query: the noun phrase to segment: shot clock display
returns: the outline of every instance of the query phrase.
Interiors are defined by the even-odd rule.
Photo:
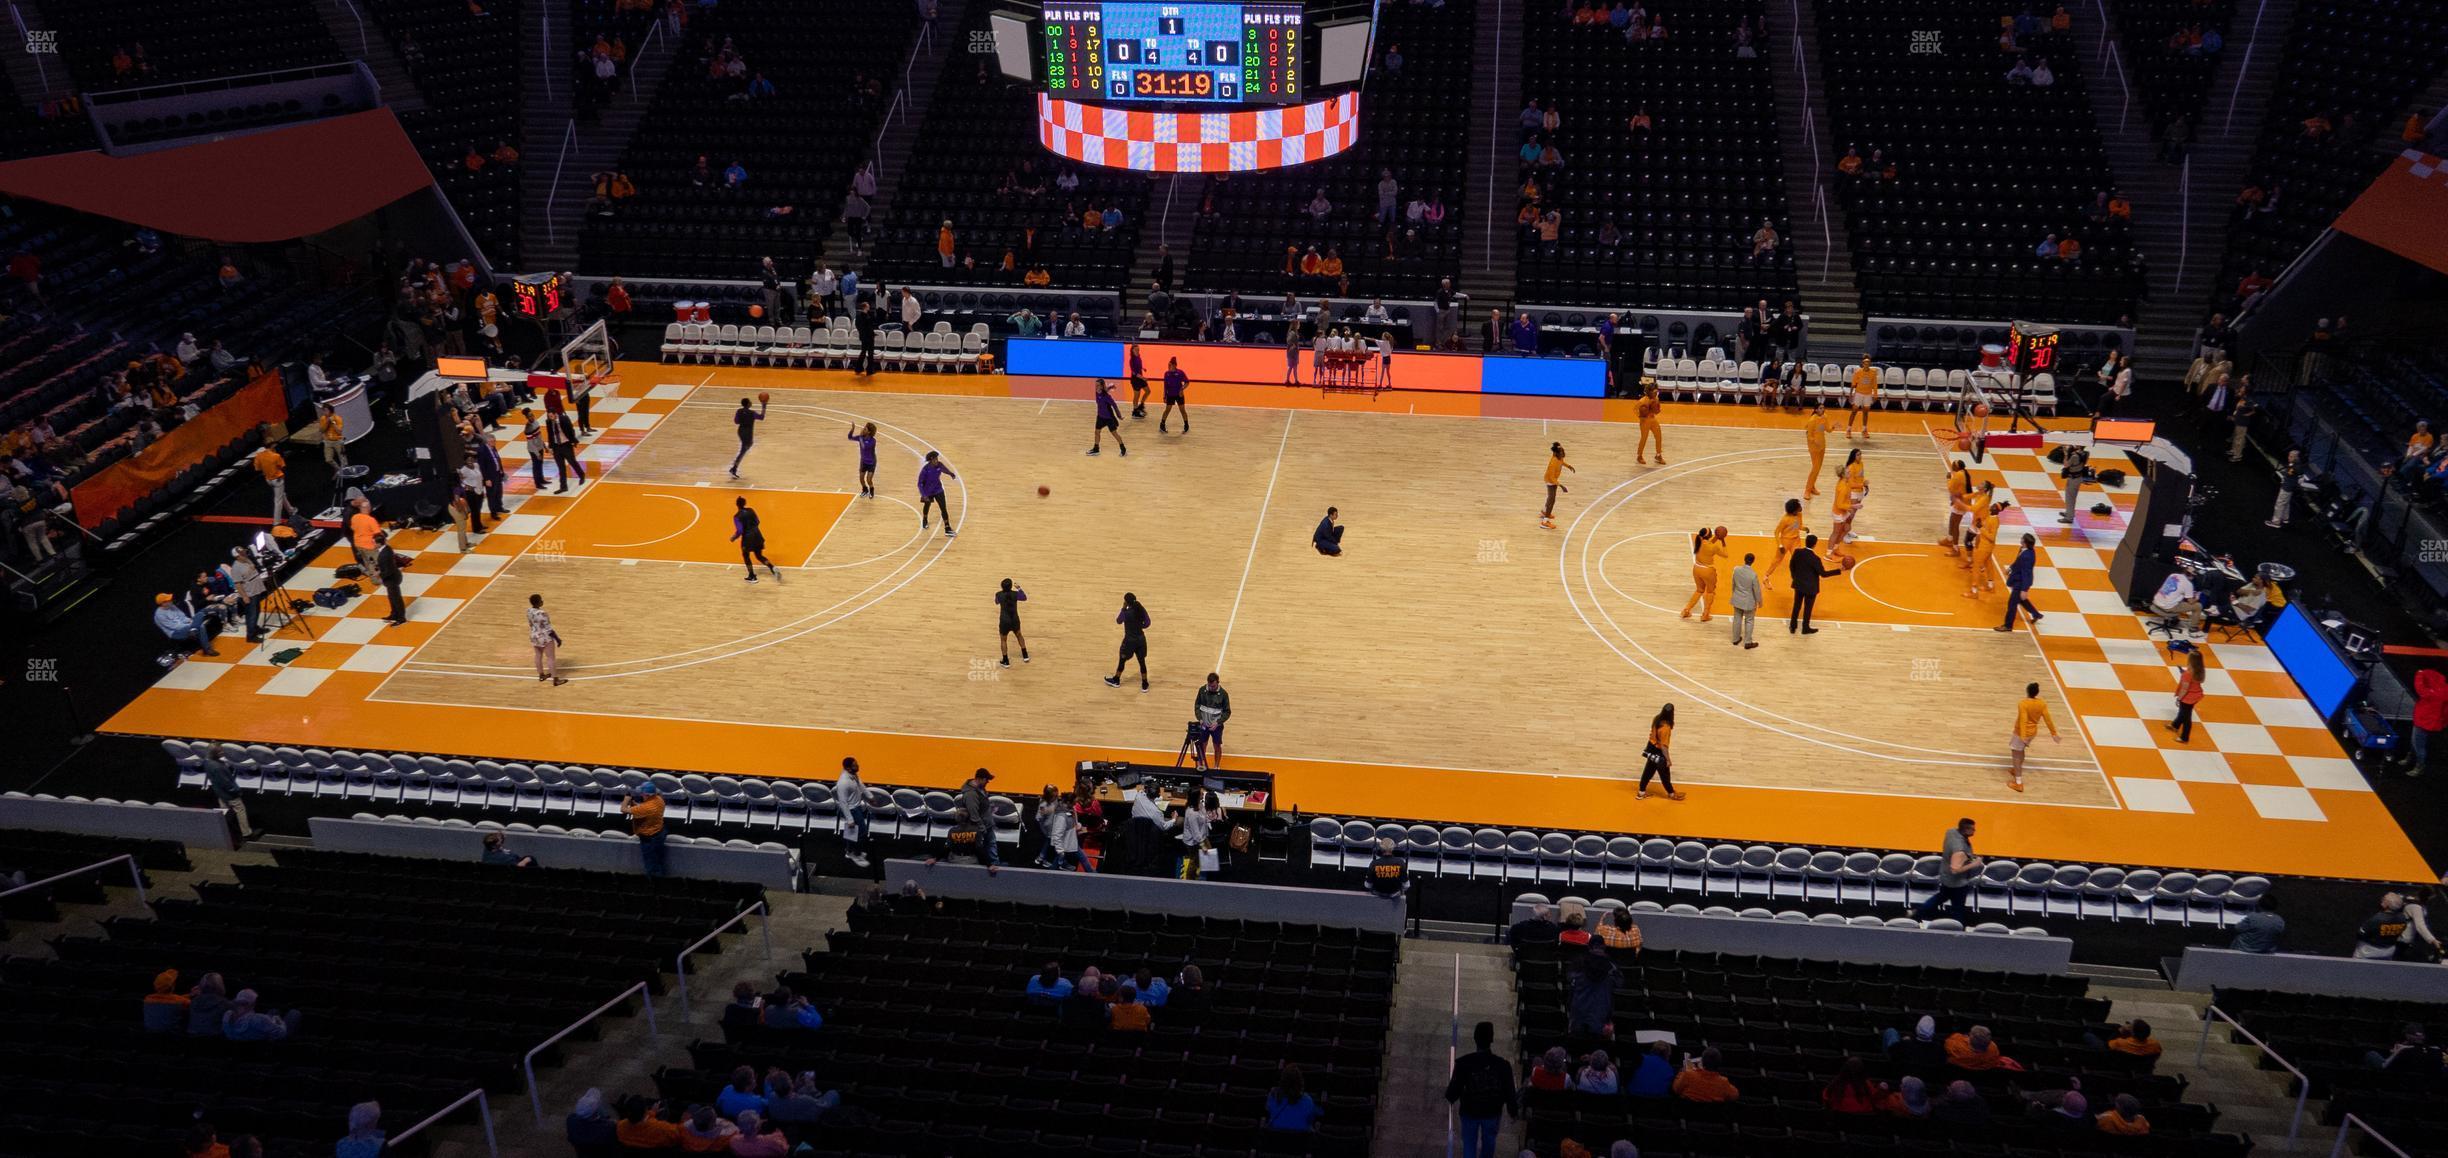
[[[512,303],[514,311],[520,316],[538,318],[549,316],[569,304],[567,297],[567,277],[558,273],[524,276],[514,282],[512,288]]]
[[[1300,51],[1302,5],[1282,2],[1146,2],[1142,0],[1083,0],[1049,3],[1043,8],[1047,89],[1052,97],[1104,103],[1296,104],[1303,99]]]

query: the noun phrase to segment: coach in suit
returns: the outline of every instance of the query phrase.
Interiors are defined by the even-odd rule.
[[[1758,574],[1754,568],[1755,554],[1745,553],[1741,564],[1732,570],[1730,588],[1730,601],[1733,612],[1732,642],[1751,650],[1758,646],[1753,637],[1756,613],[1762,602],[1762,590]]]
[[[1789,617],[1789,633],[1815,634],[1817,630],[1809,625],[1822,578],[1842,574],[1842,568],[1826,568],[1814,549],[1819,541],[1815,534],[1805,537],[1804,546],[1795,552],[1790,561],[1789,568],[1795,594],[1792,613]]]
[[[374,557],[374,572],[389,599],[389,612],[384,621],[393,626],[402,625],[407,621],[404,596],[401,589],[403,570],[398,557],[389,540],[387,532],[377,532],[373,538],[377,546]]]

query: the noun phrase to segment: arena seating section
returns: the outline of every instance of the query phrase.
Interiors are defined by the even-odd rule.
[[[1335,292],[1331,282],[1285,275],[1285,246],[1338,248],[1352,286],[1347,296],[1422,299],[1434,294],[1439,279],[1458,274],[1468,191],[1463,143],[1469,139],[1475,0],[1450,0],[1441,7],[1390,3],[1379,8],[1378,50],[1399,45],[1405,64],[1397,76],[1376,68],[1360,105],[1365,124],[1357,145],[1336,157],[1287,172],[1207,178],[1203,197],[1212,198],[1216,213],[1199,218],[1184,276],[1187,289],[1271,296],[1289,291],[1312,297]],[[1417,244],[1404,243],[1396,260],[1388,260],[1388,231],[1376,222],[1376,186],[1384,169],[1392,169],[1406,203],[1415,192],[1440,194],[1449,213],[1439,226],[1422,226]],[[1327,221],[1314,221],[1303,210],[1321,186],[1333,208]],[[1204,202],[1175,203],[1175,213]]]
[[[2418,421],[2429,421],[2435,430],[2448,428],[2448,359],[2424,345],[2379,345],[2365,349],[2353,360],[2333,360],[2322,376],[2320,389],[2303,392],[2306,398],[2341,418],[2340,427],[2353,433],[2353,447],[2372,463],[2395,462],[2405,451],[2406,438]]]
[[[2448,18],[2439,5],[2405,0],[2339,0],[2300,7],[2287,43],[2249,179],[2262,186],[2281,188],[2275,209],[2248,214],[2231,230],[2223,270],[2216,282],[2211,310],[2235,315],[2237,282],[2255,270],[2274,278],[2334,220],[2389,162],[2408,103],[2448,62]],[[2324,115],[2336,128],[2325,141],[2305,136],[2305,120]],[[2375,139],[2392,144],[2384,151],[2372,147]]]
[[[2408,1023],[2423,1024],[2434,1042],[2448,1023],[2448,1006],[2253,990],[2221,989],[2213,993],[2213,1003],[2311,1077],[2311,1097],[2328,1101],[2324,1120],[2335,1126],[2350,1112],[2420,1158],[2448,1153],[2439,1138],[2448,1126],[2448,1075],[2422,1076],[2386,1073],[2367,1067],[2365,1053],[2387,1054]]]
[[[2048,57],[2057,77],[2052,87],[2010,86],[2004,79],[2016,56],[1996,50],[2000,9],[1945,0],[1824,0],[1818,5],[1819,49],[1833,123],[1831,167],[1852,146],[1866,160],[1880,149],[1899,169],[1895,181],[1830,173],[1846,211],[1864,310],[1869,314],[1921,318],[2006,318],[2108,324],[2131,312],[2139,281],[2123,225],[2090,225],[2082,215],[2097,193],[2113,184],[2082,79],[2080,53],[2068,33],[2026,36],[2024,52]],[[2045,236],[2080,236],[2084,250],[2078,269],[2033,254]],[[1910,52],[1915,32],[1938,34],[1944,52]]]
[[[0,321],[0,431],[12,430],[44,415],[65,447],[51,465],[69,486],[129,453],[128,435],[145,411],[140,408],[111,412],[99,388],[104,378],[136,358],[172,347],[181,333],[193,332],[205,346],[218,337],[240,359],[275,363],[350,330],[374,317],[373,301],[361,290],[325,290],[259,269],[233,289],[216,283],[219,256],[183,254],[179,240],[166,237],[159,252],[144,256],[131,246],[128,226],[29,203],[10,202],[12,212],[0,225],[0,252],[32,252],[41,256],[47,302],[16,301],[16,310]],[[207,408],[244,383],[243,364],[225,375],[193,367],[175,387],[182,399]],[[184,478],[148,501],[170,500],[191,481]],[[208,462],[191,470],[191,476],[216,468]]]
[[[682,1104],[709,1103],[738,1065],[815,1072],[826,1089],[848,1087],[843,1103],[873,1118],[863,1129],[825,1127],[814,1136],[817,1155],[952,1153],[1024,1158],[1087,1155],[1367,1154],[1382,1066],[1398,947],[1393,935],[1295,924],[958,900],[896,901],[852,910],[851,931],[828,933],[829,951],[806,953],[804,970],[779,977],[794,993],[809,995],[829,1019],[818,1034],[763,1029],[691,1046],[693,1069],[657,1073],[658,1094]],[[1135,1035],[1072,1023],[1023,1001],[1024,983],[1051,959],[1073,978],[1087,965],[1128,976],[1142,964],[1162,977],[1197,964],[1212,995],[1202,1016],[1156,1009],[1153,1030]],[[1315,1136],[1269,1135],[1258,1128],[1266,1094],[1286,1062],[1296,1063],[1325,1113]]]
[[[2135,111],[2159,138],[2176,119],[2190,120],[2197,140],[2210,88],[2227,51],[2212,53],[2177,46],[2172,39],[2183,34],[2196,43],[2201,34],[2214,32],[2223,40],[2231,33],[2235,0],[2112,0],[2108,7],[2129,84],[2141,107]],[[2113,111],[2100,109],[2103,120]]]
[[[10,1040],[45,1042],[44,1049],[5,1051],[17,1111],[0,1120],[0,1151],[15,1153],[168,1153],[199,1111],[222,1133],[263,1134],[273,1156],[327,1156],[352,1103],[378,1099],[393,1133],[480,1085],[497,1094],[521,1089],[520,1060],[527,1050],[636,982],[655,985],[675,953],[762,896],[756,887],[703,881],[608,879],[596,874],[280,849],[273,865],[237,864],[238,884],[203,883],[198,901],[156,899],[154,919],[113,918],[102,937],[67,936],[54,941],[58,959],[9,959],[0,1010]],[[221,972],[230,991],[256,988],[265,1009],[304,1010],[295,1037],[257,1044],[143,1032],[136,1011],[156,972],[177,968],[182,992],[206,972]]]
[[[41,11],[60,34],[60,55],[81,90],[91,92],[218,77],[337,62],[344,59],[310,0],[251,0],[237,4],[197,4],[184,0],[78,0],[47,5]],[[114,55],[124,50],[133,55],[141,45],[143,66],[121,73],[114,68]]]
[[[1560,247],[1549,254],[1527,227],[1519,230],[1518,299],[1543,303],[1737,310],[1766,297],[1776,304],[1797,295],[1767,58],[1737,59],[1733,30],[1761,13],[1761,0],[1726,5],[1690,0],[1662,0],[1648,9],[1667,22],[1670,39],[1633,44],[1608,25],[1577,25],[1551,5],[1526,6],[1527,97],[1554,105],[1562,120],[1554,140],[1564,162],[1560,172],[1537,171],[1543,202],[1564,216]],[[1774,221],[1782,242],[1774,257],[1755,262],[1750,257],[1753,233],[1764,218]],[[1633,112],[1646,110],[1656,131],[1636,139],[1626,125]],[[1612,217],[1622,237],[1611,249],[1599,242],[1600,224]],[[1510,121],[1502,138],[1517,144],[1527,133]],[[1515,180],[1533,174],[1523,165]]]
[[[984,57],[953,56],[943,69],[908,164],[893,194],[890,216],[875,237],[870,271],[894,283],[1018,286],[1031,264],[1043,263],[1054,287],[1068,289],[1123,289],[1149,208],[1150,179],[1135,172],[1071,164],[1047,152],[1037,139],[1035,103],[1027,88],[1005,82]],[[938,227],[948,219],[956,232],[956,258],[974,258],[975,269],[942,268],[937,249]],[[1081,213],[1111,206],[1121,209],[1122,227],[1111,231],[1081,229]],[[949,43],[967,43],[969,35],[985,32],[990,5],[970,5],[965,26]],[[1057,174],[1066,170],[1079,179],[1078,189],[1067,192],[1054,185]],[[1000,269],[1006,251],[1015,254],[1015,269]]]
[[[479,170],[470,172],[463,161],[471,147],[489,157],[498,143],[518,147],[521,139],[518,70],[521,63],[521,6],[530,0],[488,0],[479,16],[462,0],[366,0],[367,8],[396,48],[412,39],[419,59],[409,67],[426,107],[401,115],[402,123],[469,232],[492,264],[505,271],[517,268],[521,173],[527,162],[505,165],[489,161]]]
[[[1525,945],[1515,949],[1524,1070],[1545,1049],[1562,1045],[1577,1057],[1595,1047],[1635,1060],[1634,1031],[1670,1030],[1683,1050],[1718,1049],[1723,1073],[1742,1091],[1740,1101],[1713,1105],[1571,1091],[1525,1091],[1529,1138],[1541,1154],[1552,1154],[1567,1136],[1600,1153],[1616,1138],[1631,1138],[1644,1152],[1707,1158],[1778,1154],[1878,1155],[2146,1153],[2174,1158],[2241,1158],[2251,1143],[2241,1136],[2213,1132],[2215,1110],[2183,1102],[2184,1081],[2138,1068],[2123,1055],[2085,1045],[2084,1032],[2107,1033],[2108,1001],[2086,996],[2087,981],[2073,976],[1995,973],[1934,967],[1865,965],[1707,952],[1647,950],[1618,976],[1614,1002],[1615,1041],[1569,1033],[1565,1012],[1567,959],[1579,949]],[[1970,1080],[1992,1105],[1993,1123],[1974,1127],[1835,1113],[1821,1106],[1818,1095],[1846,1055],[1863,1056],[1874,1080],[1894,1082],[1908,1075],[1882,1055],[1880,1033],[1893,1027],[1907,1034],[1925,1013],[1936,1019],[1940,1038],[1978,1024],[1991,1028],[2003,1052],[2028,1070],[1919,1073],[1934,1096],[1951,1080]],[[2136,1095],[2152,1125],[2147,1151],[2122,1144],[2135,1139],[2043,1135],[2026,1119],[2007,1082],[2032,1090],[2062,1088],[2067,1075],[2077,1076],[2096,1111],[2121,1092]]]
[[[22,95],[4,73],[0,73],[0,160],[10,160],[92,148],[96,143],[88,118],[80,104],[72,109],[56,107],[41,111],[27,107]]]
[[[857,165],[868,153],[916,32],[915,6],[888,4],[860,8],[856,19],[827,19],[790,0],[727,0],[718,7],[696,11],[669,74],[621,162],[639,190],[614,217],[591,219],[582,233],[581,270],[636,278],[675,277],[754,278],[760,257],[773,256],[788,278],[803,275],[817,259]],[[728,40],[745,60],[751,76],[761,72],[777,88],[774,97],[731,99],[744,83],[709,75],[708,65]],[[722,171],[736,160],[748,174],[740,189],[723,188]],[[702,188],[692,183],[691,170],[699,155],[706,156],[714,179]]]
[[[152,871],[187,871],[191,866],[184,846],[172,841],[151,841],[10,828],[5,830],[6,858],[0,869],[24,873],[29,883],[130,853],[135,856],[150,888]],[[97,904],[107,901],[106,889],[127,885],[130,878],[124,868],[115,867],[81,875],[0,901],[0,919],[41,923],[59,921],[58,903]]]

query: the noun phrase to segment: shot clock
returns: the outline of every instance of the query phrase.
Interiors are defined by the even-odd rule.
[[[1046,88],[1052,97],[1118,104],[1295,104],[1302,101],[1301,4],[1276,2],[1146,2],[1142,0],[1083,0],[1048,4],[1043,8]]]

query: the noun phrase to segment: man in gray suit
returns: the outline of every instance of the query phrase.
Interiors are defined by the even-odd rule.
[[[1756,612],[1762,602],[1762,590],[1759,578],[1754,568],[1755,554],[1746,553],[1741,564],[1733,570],[1731,579],[1730,600],[1733,610],[1732,625],[1733,642],[1749,650],[1757,647],[1753,634]]]

